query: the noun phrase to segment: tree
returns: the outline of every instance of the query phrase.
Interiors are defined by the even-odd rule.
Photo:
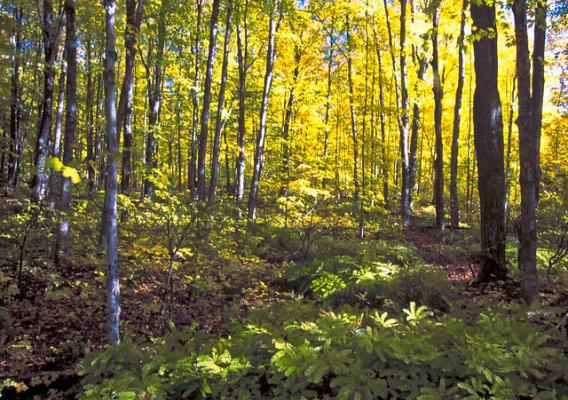
[[[351,52],[351,27],[349,13],[345,15],[346,21],[346,40],[348,48],[346,53],[348,78],[349,96],[349,106],[350,112],[351,130],[353,142],[353,169],[354,191],[353,197],[354,209],[357,209],[359,202],[360,191],[359,178],[359,145],[358,138],[357,121],[355,109],[353,75],[353,64]]]
[[[519,240],[518,259],[521,276],[521,295],[527,303],[533,302],[538,295],[538,277],[536,263],[537,241],[537,229],[536,212],[538,204],[540,175],[540,137],[541,133],[544,81],[544,56],[546,32],[546,1],[537,3],[535,10],[534,38],[532,62],[532,83],[531,79],[531,64],[529,54],[527,27],[527,0],[513,0],[513,10],[515,22],[516,56],[519,113],[517,121],[519,132],[521,207],[521,217],[519,229]]]
[[[216,51],[217,30],[219,9],[219,0],[213,0],[213,6],[211,16],[210,24],[209,45],[207,62],[206,66],[202,108],[201,115],[198,154],[197,177],[197,193],[200,201],[205,201],[207,193],[206,188],[206,158],[208,131],[209,115],[211,104],[211,90],[213,70]]]
[[[217,112],[213,145],[213,153],[211,163],[211,173],[209,193],[209,203],[212,204],[215,202],[219,171],[221,134],[224,128],[223,113],[225,102],[225,94],[227,81],[231,34],[232,32],[232,17],[233,7],[232,0],[228,0],[227,5],[227,11],[225,27],[225,37],[223,53],[221,80],[221,85],[219,91]]]
[[[13,54],[12,63],[11,86],[10,119],[10,137],[8,161],[8,179],[7,184],[8,190],[14,190],[18,183],[18,178],[21,166],[20,153],[21,98],[20,75],[20,61],[22,50],[21,26],[22,22],[22,8],[16,7],[13,12],[13,17],[15,24],[15,31],[13,35]]]
[[[122,85],[117,115],[117,134],[119,138],[121,129],[124,124],[123,141],[122,163],[121,186],[121,192],[126,195],[129,195],[130,189],[131,167],[131,148],[133,144],[132,123],[133,95],[133,87],[136,51],[135,46],[140,28],[143,12],[144,0],[139,0],[136,6],[136,0],[126,0],[126,13],[127,25],[125,31],[125,47],[126,51],[125,68],[125,73]]]
[[[266,64],[264,80],[264,85],[259,117],[260,123],[256,141],[253,172],[251,182],[248,205],[248,218],[255,221],[257,214],[257,206],[259,186],[261,171],[264,158],[264,149],[266,133],[266,125],[268,105],[268,100],[272,85],[274,64],[276,56],[275,36],[280,26],[283,16],[283,12],[282,5],[279,0],[270,1],[269,18],[268,43],[266,57]]]
[[[200,58],[201,50],[200,45],[201,31],[201,24],[203,5],[203,0],[196,0],[196,5],[197,11],[196,20],[195,37],[193,46],[194,62],[194,67],[193,86],[191,91],[193,112],[192,119],[192,127],[190,148],[188,172],[188,187],[193,198],[196,197],[196,182],[197,172],[196,168],[197,164],[197,145],[198,141],[197,136],[197,132],[199,120],[199,112],[198,108],[199,104],[198,98],[200,74]]]
[[[239,2],[238,11],[238,23],[236,28],[237,38],[238,81],[238,134],[237,138],[238,154],[236,164],[236,186],[235,191],[237,204],[239,205],[244,197],[245,177],[245,148],[246,142],[245,138],[246,134],[245,114],[246,110],[246,79],[248,67],[248,31],[247,22],[249,2],[245,0],[244,10],[242,10],[242,4]],[[244,39],[242,38],[244,29]]]
[[[442,126],[442,106],[443,90],[439,70],[438,30],[439,28],[439,3],[435,0],[432,4],[432,56],[433,86],[433,90],[435,106],[434,117],[436,143],[435,146],[436,150],[435,167],[434,192],[436,215],[436,227],[439,229],[444,229],[445,220],[444,199],[444,164],[443,149]]]
[[[65,129],[63,156],[63,163],[64,167],[62,175],[59,202],[57,207],[59,220],[57,230],[56,249],[55,258],[56,264],[60,264],[62,260],[66,255],[67,249],[67,239],[70,222],[70,206],[71,194],[70,189],[72,181],[72,171],[65,173],[74,163],[74,156],[76,144],[77,114],[77,41],[75,29],[76,11],[76,4],[75,0],[65,0],[64,7],[66,18],[66,27],[65,50],[67,69],[65,96],[66,100]]]
[[[107,240],[106,244],[108,264],[107,281],[107,336],[110,344],[118,344],[120,340],[119,328],[120,318],[120,292],[118,246],[117,213],[117,193],[118,189],[117,178],[118,167],[117,162],[118,140],[116,107],[115,80],[116,48],[115,30],[117,5],[115,0],[102,0],[106,13],[106,37],[104,73],[107,152],[104,208],[107,219],[103,220],[103,224],[108,224],[107,231]]]
[[[146,176],[144,180],[143,189],[144,196],[151,199],[154,196],[155,186],[154,180],[158,164],[157,158],[158,154],[158,128],[162,97],[163,70],[166,28],[166,17],[168,4],[169,0],[163,0],[158,13],[157,24],[157,36],[155,45],[156,47],[155,53],[151,52],[151,45],[149,51],[148,61],[146,65],[146,71],[148,87],[148,103],[149,107],[148,130],[146,138],[145,160]]]
[[[459,213],[458,190],[458,164],[459,142],[461,115],[461,110],[464,84],[465,80],[465,46],[464,42],[465,36],[465,25],[467,16],[468,0],[463,0],[462,4],[460,24],[460,32],[457,40],[458,52],[458,79],[455,97],[453,120],[452,142],[451,153],[450,178],[450,183],[451,229],[457,229],[459,226]]]
[[[402,224],[406,226],[410,223],[410,202],[409,169],[408,136],[408,92],[406,76],[406,16],[407,0],[401,0],[400,29],[400,81],[401,89],[400,130],[400,139],[401,169],[402,180],[401,191],[401,203],[400,203],[402,219]]]
[[[504,277],[506,273],[505,258],[505,188],[503,132],[501,106],[498,88],[498,64],[496,18],[495,5],[492,1],[488,4],[478,4],[474,1],[471,5],[471,14],[473,21],[473,33],[476,39],[474,43],[474,62],[476,81],[473,112],[475,149],[478,162],[478,186],[480,205],[480,222],[482,265],[480,276],[481,281]]]
[[[55,72],[54,65],[58,50],[62,29],[62,12],[56,18],[54,11],[52,0],[44,0],[41,16],[41,24],[43,40],[44,60],[44,75],[43,96],[41,104],[41,113],[38,132],[35,149],[34,164],[34,173],[32,183],[32,198],[34,202],[40,203],[45,199],[48,176],[46,169],[46,162],[49,151],[49,141],[52,122],[53,106],[53,99]]]

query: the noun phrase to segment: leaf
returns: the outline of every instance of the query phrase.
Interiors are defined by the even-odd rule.
[[[47,166],[51,168],[55,171],[61,171],[61,170],[64,166],[63,162],[58,158],[56,157],[49,157],[47,160]]]

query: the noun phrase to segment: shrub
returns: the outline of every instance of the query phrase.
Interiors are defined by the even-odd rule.
[[[467,323],[458,315],[448,315],[438,319],[433,318],[427,308],[412,303],[404,311],[405,316],[396,319],[383,312],[361,313],[353,309],[335,313],[319,310],[315,303],[305,303],[294,318],[291,306],[286,313],[274,315],[274,310],[267,310],[265,323],[260,312],[255,316],[256,322],[240,325],[232,337],[224,339],[210,339],[192,330],[174,333],[161,339],[152,345],[138,346],[130,342],[88,356],[82,363],[84,399],[136,398],[171,399],[305,399],[310,398],[343,399],[366,399],[397,398],[420,399],[462,398],[479,399],[485,398],[508,399],[527,397],[547,399],[566,398],[568,394],[568,344],[565,332],[529,323],[521,312],[510,315],[493,312],[483,313],[475,323]],[[299,315],[311,308],[304,319]]]

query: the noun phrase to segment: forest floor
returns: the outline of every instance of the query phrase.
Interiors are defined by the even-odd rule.
[[[0,382],[9,378],[14,391],[20,391],[18,398],[28,398],[45,393],[48,388],[64,390],[78,383],[77,364],[84,355],[105,345],[105,256],[96,243],[97,227],[95,220],[77,218],[68,259],[63,267],[55,267],[53,261],[53,222],[51,218],[42,218],[32,227],[28,214],[23,213],[27,203],[20,199],[0,198]],[[171,318],[177,328],[194,325],[216,336],[226,335],[231,325],[244,319],[250,311],[269,304],[299,297],[288,285],[282,285],[282,270],[292,262],[293,254],[276,257],[244,250],[240,237],[223,232],[213,232],[208,243],[193,242],[192,246],[181,250],[176,262],[174,307]],[[121,262],[123,331],[133,340],[142,342],[162,333],[160,317],[167,252],[160,240],[146,232],[126,227],[121,232]],[[469,229],[461,229],[454,234],[437,231],[429,226],[428,218],[422,216],[414,218],[412,226],[404,232],[403,243],[417,253],[424,263],[432,265],[444,272],[464,301],[478,302],[482,305],[491,302],[507,303],[519,300],[518,284],[515,279],[480,288],[471,284],[478,269],[472,257],[475,242]],[[568,308],[568,290],[559,282],[550,280],[542,284],[543,301],[549,305]],[[21,272],[19,268],[22,242],[25,236],[26,243]],[[347,237],[337,241],[346,241],[355,239]],[[84,215],[93,214],[86,209]]]

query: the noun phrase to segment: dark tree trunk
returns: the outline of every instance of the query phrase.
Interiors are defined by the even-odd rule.
[[[119,138],[122,125],[124,124],[122,161],[121,192],[126,195],[130,194],[131,162],[131,148],[133,144],[132,121],[133,97],[133,89],[135,62],[136,51],[135,47],[143,13],[144,0],[140,0],[136,6],[136,0],[126,0],[126,20],[127,26],[125,32],[125,46],[126,52],[125,69],[125,73],[120,96],[117,117],[117,134]]]
[[[120,316],[120,292],[118,250],[117,207],[117,193],[118,189],[117,178],[118,167],[117,162],[118,140],[116,106],[116,93],[115,73],[116,55],[115,44],[116,0],[103,0],[106,13],[106,30],[105,63],[104,73],[107,152],[105,191],[105,200],[104,207],[108,218],[102,222],[109,224],[107,230],[107,239],[106,243],[108,260],[107,287],[107,334],[109,343],[114,345],[120,342],[119,328]]]
[[[248,209],[248,219],[255,221],[257,214],[257,206],[259,186],[261,173],[264,157],[264,148],[266,133],[266,125],[268,105],[268,101],[273,79],[273,69],[276,56],[275,39],[276,32],[278,31],[283,15],[280,3],[277,1],[270,13],[268,45],[267,51],[265,72],[263,93],[259,117],[260,122],[256,142],[253,171],[249,196]]]
[[[544,58],[546,27],[546,3],[538,3],[535,10],[535,20],[532,68],[532,83],[530,72],[531,67],[527,29],[527,5],[526,0],[514,0],[513,5],[515,27],[519,112],[517,123],[519,130],[520,173],[521,203],[521,219],[519,233],[519,242],[518,259],[521,278],[521,295],[527,303],[533,302],[538,296],[538,277],[536,264],[537,236],[536,214],[539,194],[540,168],[540,143],[544,81]]]
[[[480,280],[489,280],[504,277],[507,272],[505,262],[505,188],[503,131],[501,106],[498,89],[498,65],[497,42],[496,34],[489,35],[485,34],[474,42],[474,46],[476,86],[474,96],[474,132],[478,171],[478,187],[480,203],[480,211],[481,251],[482,255],[480,276]],[[479,5],[474,2],[470,5],[473,22],[473,32],[486,32],[490,30],[496,33],[496,25],[495,6]]]
[[[64,146],[63,151],[63,163],[65,167],[74,167],[74,156],[76,144],[77,113],[77,41],[75,29],[76,11],[76,4],[75,0],[65,0],[66,29],[65,48],[65,55],[67,67],[67,72],[65,94],[66,103],[65,118]],[[55,260],[56,265],[60,265],[61,261],[66,257],[67,251],[68,234],[70,222],[71,177],[62,174],[59,200],[57,208],[58,212],[58,222],[56,243]]]
[[[209,192],[209,203],[214,204],[215,203],[219,172],[220,168],[220,159],[221,137],[223,129],[223,113],[225,100],[225,96],[229,58],[230,44],[232,29],[232,0],[228,0],[227,5],[227,11],[225,27],[225,39],[224,43],[221,81],[221,85],[219,91],[217,111],[215,130],[213,145],[213,153],[211,163],[211,174]]]
[[[20,167],[21,163],[20,154],[20,128],[21,106],[20,69],[20,59],[22,47],[21,33],[22,13],[22,8],[15,7],[13,16],[15,23],[14,44],[12,66],[10,116],[10,138],[8,160],[8,175],[7,186],[9,191],[13,190],[17,186]]]
[[[149,94],[148,99],[149,109],[148,130],[146,140],[145,165],[146,165],[146,177],[143,184],[143,192],[144,196],[151,199],[154,196],[155,188],[154,180],[156,176],[156,171],[158,167],[158,141],[157,135],[161,105],[162,91],[162,82],[164,55],[166,28],[166,15],[168,2],[165,0],[161,6],[158,17],[158,27],[156,49],[153,60],[153,76],[148,83],[149,88],[148,90]]]
[[[94,93],[93,88],[93,81],[92,54],[91,41],[89,36],[85,43],[87,76],[86,99],[86,134],[87,154],[86,158],[87,182],[87,189],[89,193],[94,193],[96,183],[95,154],[94,125],[93,107],[97,102],[96,98],[93,98]]]
[[[434,120],[435,124],[436,148],[435,169],[434,192],[436,215],[436,225],[438,229],[444,229],[445,221],[444,198],[444,166],[443,149],[442,126],[442,108],[443,90],[439,70],[438,32],[439,18],[439,6],[434,8],[432,16],[432,36],[433,54],[432,59],[433,81],[433,91],[435,103]]]
[[[210,24],[208,56],[205,74],[203,101],[201,115],[198,155],[197,178],[197,193],[200,201],[204,201],[207,199],[206,180],[206,159],[210,108],[211,104],[211,91],[213,72],[216,50],[216,44],[218,28],[219,0],[213,0],[213,4]]]
[[[419,132],[421,99],[415,99],[413,106],[413,112],[412,117],[410,146],[409,159],[409,179],[410,201],[410,208],[413,209],[413,193],[416,185],[417,161],[417,153]],[[418,81],[423,81],[427,66],[427,60],[423,57],[416,55],[418,67],[417,72]]]
[[[451,230],[459,228],[459,213],[458,190],[458,168],[459,140],[463,91],[465,79],[465,48],[464,44],[465,32],[465,25],[467,18],[467,14],[468,0],[462,0],[462,11],[460,23],[460,33],[458,37],[458,81],[456,90],[453,120],[452,144],[451,151],[450,182]]]
[[[43,0],[42,25],[44,52],[44,89],[38,133],[35,149],[34,164],[35,169],[32,184],[32,200],[36,203],[40,203],[45,199],[48,174],[46,167],[46,162],[49,151],[49,141],[52,122],[52,116],[54,84],[55,74],[54,64],[56,57],[62,29],[61,16],[57,17],[58,21],[54,21],[53,3],[52,0]]]

